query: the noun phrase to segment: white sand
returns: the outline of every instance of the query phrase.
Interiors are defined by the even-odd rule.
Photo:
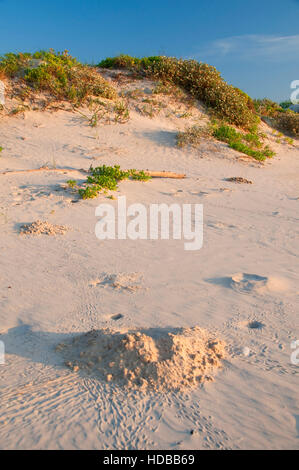
[[[81,116],[62,111],[53,114],[37,111],[2,119],[0,123],[0,145],[4,147],[0,160],[0,170],[35,168],[52,163],[58,167],[87,168],[91,165],[119,164],[124,168],[177,171],[188,174],[185,180],[155,179],[146,183],[127,181],[120,183],[118,195],[126,195],[128,203],[141,202],[147,206],[153,202],[204,203],[204,244],[200,251],[190,252],[183,250],[183,241],[99,241],[94,234],[96,219],[94,212],[99,202],[118,203],[101,196],[97,199],[77,202],[73,194],[59,186],[70,178],[84,181],[81,173],[30,173],[1,176],[0,193],[1,266],[0,279],[0,338],[6,345],[6,365],[0,365],[0,448],[5,449],[181,449],[299,448],[299,428],[298,366],[291,364],[291,342],[299,338],[298,317],[299,153],[298,144],[294,147],[272,143],[279,155],[262,165],[231,150],[221,143],[204,142],[199,150],[178,149],[175,145],[175,131],[194,121],[190,118],[142,116],[138,111],[132,111],[129,123],[90,128]],[[206,328],[228,344],[228,356],[213,382],[182,393],[125,391],[114,384],[76,373],[65,367],[63,357],[55,350],[55,346],[89,330],[105,328],[131,329],[191,327],[196,325]],[[20,226],[38,220],[72,228],[62,236],[20,236]],[[125,278],[122,273],[139,273],[138,278],[118,287],[112,284]],[[238,184],[224,180],[231,177],[244,177],[254,184]],[[132,290],[128,286],[141,286]]]

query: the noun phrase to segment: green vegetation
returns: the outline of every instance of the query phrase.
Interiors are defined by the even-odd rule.
[[[282,107],[284,109],[288,109],[292,104],[292,102],[290,101],[285,101],[280,103],[280,107]]]
[[[82,117],[88,121],[89,126],[93,127],[97,127],[100,120],[107,123],[113,121],[117,123],[124,124],[130,119],[130,115],[128,107],[125,101],[118,101],[111,103],[104,102],[96,98],[90,98],[87,103],[87,107],[91,114],[89,115],[83,112],[79,108],[77,111]]]
[[[102,68],[128,69],[133,77],[147,77],[157,82],[151,99],[139,90],[131,90],[119,96],[115,88],[98,73],[98,69],[81,63],[66,51],[59,53],[51,49],[48,51],[39,51],[35,53],[10,53],[0,56],[0,77],[15,79],[14,95],[21,104],[10,110],[10,114],[17,114],[29,108],[23,101],[31,98],[37,92],[46,92],[53,100],[65,100],[71,102],[74,107],[85,103],[89,108],[90,116],[84,115],[80,109],[78,111],[88,122],[91,127],[96,127],[100,119],[106,122],[126,123],[129,119],[128,97],[141,100],[136,109],[148,117],[153,117],[168,105],[156,98],[159,93],[173,96],[187,104],[195,104],[197,99],[207,106],[212,122],[208,127],[193,126],[178,134],[177,143],[181,148],[185,145],[198,146],[202,138],[213,137],[228,144],[231,148],[251,156],[259,161],[275,155],[273,151],[262,142],[263,137],[257,130],[261,118],[268,118],[267,122],[277,129],[292,136],[299,137],[299,114],[287,109],[291,103],[287,101],[279,104],[267,99],[252,100],[247,94],[226,82],[215,67],[193,60],[185,60],[172,57],[158,56],[139,58],[123,55],[103,60],[97,65]],[[80,188],[79,192],[83,198],[94,197],[102,190],[113,190],[117,188],[117,182],[124,178],[141,179],[145,180],[147,176],[144,172],[122,171],[117,166],[112,170],[105,166],[92,169],[85,188]],[[276,142],[294,143],[290,137],[278,135]],[[186,112],[179,117],[190,117],[190,113]]]
[[[293,145],[294,143],[294,139],[288,137],[284,137],[284,141],[290,145]]]
[[[123,54],[119,55],[119,56],[111,58],[109,57],[101,61],[98,66],[102,68],[111,68],[138,69],[141,71],[144,69],[150,68],[153,64],[161,61],[164,58],[160,56],[154,56],[141,58],[138,58]]]
[[[62,100],[67,100],[75,104],[80,104],[89,96],[99,96],[109,99],[115,99],[117,96],[116,90],[99,74],[96,68],[91,67],[84,65],[68,54],[68,50],[61,53],[57,53],[52,50],[47,51],[40,51],[33,54],[28,53],[20,54],[9,53],[0,57],[0,73],[7,77],[13,78],[17,78],[22,81],[33,90],[48,92],[57,99]]]
[[[277,114],[281,112],[285,112],[285,109],[284,109],[277,103],[269,99],[265,98],[263,99],[257,99],[253,100],[255,109],[258,115],[260,116],[273,117],[277,116]]]
[[[137,72],[142,75],[157,80],[158,84],[153,93],[160,93],[171,94],[174,86],[179,87],[190,94],[194,98],[203,102],[214,116],[229,124],[232,124],[245,130],[249,130],[258,123],[261,117],[268,117],[272,119],[272,124],[279,129],[296,137],[299,137],[299,115],[288,109],[290,102],[276,103],[268,99],[253,100],[241,90],[226,83],[217,70],[212,66],[192,60],[184,60],[170,57],[158,56],[139,58],[123,55],[106,59],[100,62],[98,66],[104,68],[124,68]],[[255,155],[255,158],[262,158],[251,145],[239,142],[232,145]],[[258,146],[256,138],[249,135],[244,139],[251,144],[255,143],[247,141],[252,138]],[[152,111],[145,108],[144,112],[149,115],[153,115]],[[266,154],[270,153],[266,149]]]
[[[115,114],[115,122],[122,123],[124,123],[128,121],[130,117],[130,115],[127,103],[123,101],[119,101],[114,105],[113,110]]]
[[[275,121],[277,128],[278,128],[284,132],[296,137],[299,137],[299,114],[289,110],[285,113],[281,114],[280,115],[276,117]]]
[[[257,113],[262,117],[267,117],[271,118],[272,125],[278,129],[291,135],[299,138],[299,114],[287,108],[293,103],[287,101],[280,104],[280,105],[268,99],[263,99],[261,100],[254,100],[254,105]]]
[[[215,121],[209,125],[204,127],[194,125],[183,132],[179,132],[177,136],[177,146],[182,147],[189,145],[195,147],[199,146],[202,138],[208,138],[212,136],[219,140],[227,143],[229,147],[245,154],[251,156],[257,160],[264,160],[268,157],[272,157],[275,153],[267,146],[265,146],[261,140],[264,136],[257,131],[257,126],[253,126],[247,133],[237,131],[234,127]]]
[[[231,123],[243,128],[248,128],[258,122],[258,117],[255,112],[253,102],[250,97],[240,90],[226,83],[216,68],[206,64],[197,62],[196,60],[185,60],[174,58],[161,56],[147,57],[140,59],[125,55],[121,55],[113,58],[108,58],[99,63],[99,67],[108,68],[125,68],[138,71],[138,72],[160,81],[164,84],[170,83],[178,86],[190,93],[193,97],[202,101],[215,114]]]
[[[245,134],[237,131],[236,129],[230,126],[223,124],[215,124],[213,132],[213,136],[219,140],[227,143],[229,147],[235,150],[239,151],[256,159],[257,160],[261,161],[271,157],[275,155],[275,154],[268,146],[264,146],[260,139],[261,139],[261,135],[257,133],[257,128],[253,127],[249,132]]]
[[[68,180],[67,183],[70,188],[75,188],[77,184],[78,183],[74,180]]]
[[[92,166],[90,169],[90,174],[87,178],[86,186],[78,190],[79,195],[84,199],[92,198],[96,198],[101,191],[107,192],[107,190],[116,190],[118,186],[118,182],[122,180],[130,178],[130,179],[142,181],[147,181],[151,178],[143,171],[138,171],[134,169],[128,170],[121,170],[119,165],[115,165],[114,167],[108,166],[102,165],[104,166],[93,168]]]

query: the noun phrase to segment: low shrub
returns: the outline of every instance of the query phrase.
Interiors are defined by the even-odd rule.
[[[91,67],[84,65],[68,54],[68,50],[61,53],[56,53],[52,50],[48,51],[40,51],[33,54],[16,54],[10,53],[0,57],[0,70],[8,77],[21,79],[28,85],[35,90],[48,92],[56,98],[63,100],[67,100],[75,104],[80,104],[89,96],[99,96],[109,99],[115,99],[117,96],[116,90],[99,74],[96,68]]]
[[[295,137],[299,137],[299,114],[287,108],[292,104],[290,101],[282,102],[280,105],[268,99],[263,99],[261,100],[254,100],[255,107],[258,114],[262,117],[267,117],[271,118],[271,124],[279,130]]]
[[[275,118],[275,123],[277,127],[277,128],[286,133],[296,137],[299,137],[299,114],[291,111],[288,111],[287,113],[281,114]]]
[[[293,104],[292,101],[288,101],[290,100],[282,102],[279,104],[281,108],[286,109],[287,109]]]
[[[253,100],[254,105],[255,109],[259,116],[274,117],[278,114],[276,113],[284,112],[285,110],[277,103],[269,99],[265,98],[263,99],[257,99]]]
[[[86,186],[78,190],[79,195],[84,199],[93,198],[97,197],[100,192],[110,190],[116,190],[119,181],[130,178],[134,180],[144,181],[148,181],[151,177],[143,171],[138,171],[134,169],[128,170],[121,170],[119,165],[115,165],[114,167],[108,166],[102,165],[104,166],[93,168],[92,166],[90,169],[90,175],[87,177]]]
[[[261,161],[271,157],[275,154],[268,146],[264,146],[260,139],[260,136],[255,128],[251,129],[249,133],[244,134],[238,131],[234,128],[223,124],[214,124],[213,136],[219,140],[226,142],[229,146],[231,148],[254,158],[257,160]]]
[[[248,128],[259,121],[254,109],[254,104],[250,97],[240,90],[225,82],[216,68],[206,64],[197,62],[196,60],[185,60],[169,57],[159,56],[147,57],[140,59],[124,55],[106,59],[99,63],[99,67],[134,69],[164,83],[171,83],[176,85],[188,92],[195,98],[200,100],[218,116],[239,127]]]
[[[118,56],[111,58],[109,57],[101,61],[98,65],[99,67],[104,68],[124,68],[129,69],[138,65],[140,65],[141,60],[134,57],[127,55],[122,54]]]
[[[261,140],[262,136],[258,131],[257,126],[253,126],[248,133],[240,132],[233,127],[227,125],[213,120],[213,123],[204,127],[196,126],[196,125],[186,129],[182,132],[178,132],[177,137],[177,146],[182,147],[189,145],[195,147],[200,145],[202,138],[209,138],[212,136],[219,140],[227,143],[229,147],[240,152],[253,157],[258,160],[264,160],[268,157],[272,157],[274,153],[268,146],[264,146]]]
[[[101,61],[98,65],[98,67],[103,68],[108,68],[123,69],[121,68],[129,69],[134,68],[145,69],[150,67],[154,62],[158,62],[162,60],[162,56],[153,56],[141,58],[138,58],[123,54],[119,54],[121,55],[111,58],[107,58]]]

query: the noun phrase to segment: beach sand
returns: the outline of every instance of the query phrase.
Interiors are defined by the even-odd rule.
[[[151,203],[201,203],[204,207],[204,237],[202,250],[185,251],[183,240],[98,240],[95,235],[95,208],[103,202],[117,206],[117,200],[109,200],[104,194],[93,200],[79,200],[76,195],[62,186],[71,178],[81,182],[87,178],[80,172],[43,172],[0,175],[0,240],[1,254],[0,289],[0,339],[6,346],[5,364],[0,366],[0,448],[8,449],[294,449],[299,447],[298,365],[291,363],[291,342],[299,338],[299,256],[298,247],[299,225],[299,145],[277,144],[266,124],[262,126],[277,153],[273,159],[260,163],[230,149],[224,144],[207,140],[197,149],[176,147],[176,132],[194,120],[171,115],[145,116],[136,109],[131,109],[131,119],[125,124],[100,125],[93,129],[82,116],[74,112],[29,111],[14,117],[1,118],[0,143],[4,149],[0,157],[0,171],[38,168],[42,166],[76,169],[118,164],[123,168],[166,170],[186,174],[186,179],[153,179],[147,182],[123,181],[114,196],[127,196],[127,204],[138,202],[148,207]],[[118,330],[195,327],[205,328],[227,344],[227,355],[214,380],[181,392],[126,390],[114,383],[99,380],[96,376],[73,371],[65,366],[63,357],[55,349],[57,345],[89,331],[110,328]],[[66,232],[51,235],[20,234],[21,226],[38,220],[69,228]],[[102,285],[102,279],[132,279],[132,288],[115,288],[113,282]],[[240,184],[226,179],[241,176],[253,184]]]

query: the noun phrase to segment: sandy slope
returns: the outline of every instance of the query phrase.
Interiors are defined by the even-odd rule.
[[[0,159],[0,170],[34,168],[53,163],[58,167],[85,168],[94,165],[119,163],[123,168],[183,171],[189,177],[184,180],[155,180],[145,183],[127,181],[120,184],[118,195],[126,195],[128,203],[139,202],[147,205],[153,202],[204,203],[204,246],[199,252],[186,252],[181,241],[99,241],[95,236],[95,207],[101,202],[118,203],[102,196],[97,200],[73,202],[74,197],[58,186],[70,178],[82,179],[82,174],[34,173],[1,176],[0,194],[1,258],[0,287],[0,338],[6,345],[6,364],[0,366],[0,448],[34,449],[189,448],[298,448],[299,436],[298,366],[290,364],[291,341],[299,338],[298,318],[299,150],[285,145],[277,146],[279,156],[263,165],[241,156],[222,145],[206,142],[196,151],[178,149],[175,145],[175,131],[187,121],[146,117],[132,111],[128,124],[103,126],[93,130],[80,116],[63,111],[55,113],[28,112],[25,119],[20,116],[2,119],[0,127],[0,144],[5,148]],[[126,393],[92,378],[70,372],[54,349],[58,343],[74,335],[94,328],[171,327],[195,325],[209,329],[228,342],[230,355],[213,383],[184,394]],[[130,292],[101,287],[94,281],[105,273],[111,274],[140,272],[143,288]],[[19,234],[20,225],[39,219],[73,228],[63,236],[23,236]],[[252,278],[247,285],[237,273],[278,278],[269,288],[259,289],[259,278]],[[252,185],[228,183],[224,178],[239,175],[253,181]],[[116,314],[123,315],[117,320],[111,318]]]

